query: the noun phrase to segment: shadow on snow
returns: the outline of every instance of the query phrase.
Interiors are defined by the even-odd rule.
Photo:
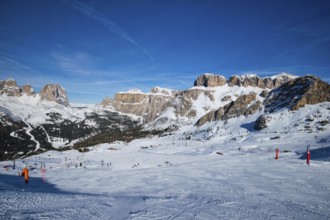
[[[14,192],[20,192],[25,191],[23,192],[41,193],[45,193],[66,194],[80,194],[82,193],[78,193],[66,192],[61,190],[57,188],[56,187],[55,185],[43,180],[42,178],[34,177],[29,177],[29,183],[25,185],[24,177],[22,176],[18,176],[5,174],[1,173],[0,176],[0,193],[3,192],[13,191]]]
[[[330,162],[330,147],[323,147],[325,148],[314,149],[310,150],[311,158],[311,160],[323,161]],[[298,159],[302,159],[306,160],[307,158],[307,153],[305,153]]]
[[[250,132],[254,132],[255,131],[254,126],[255,122],[254,121],[249,123],[243,124],[242,123],[241,127],[246,129]]]

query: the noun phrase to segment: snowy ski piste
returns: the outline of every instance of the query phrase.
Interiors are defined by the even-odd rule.
[[[330,157],[329,134],[325,133],[317,138],[325,140],[313,143],[315,134],[288,134],[280,139],[272,140],[264,134],[250,136],[241,142],[225,142],[218,137],[209,141],[181,140],[179,136],[156,137],[137,140],[127,143],[119,142],[111,144],[103,144],[91,147],[89,152],[83,153],[73,150],[61,152],[51,151],[15,161],[15,171],[12,166],[14,161],[2,161],[0,176],[0,219],[330,219]],[[30,170],[30,178],[28,186],[24,184],[24,178],[18,175],[26,164]],[[306,164],[306,145],[310,143],[311,155],[310,165]],[[275,160],[276,147],[280,149],[279,158]]]

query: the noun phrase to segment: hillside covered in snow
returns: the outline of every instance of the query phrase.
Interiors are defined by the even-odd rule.
[[[236,135],[247,134],[252,135],[257,132],[272,132],[287,133],[302,132],[319,134],[329,132],[329,111],[330,91],[329,84],[314,76],[297,77],[286,73],[282,73],[272,77],[260,78],[256,75],[232,76],[229,80],[222,76],[207,73],[198,77],[194,83],[194,87],[182,91],[178,91],[155,87],[148,94],[136,89],[125,92],[118,92],[112,100],[108,98],[98,105],[70,105],[65,90],[59,85],[49,84],[44,87],[40,93],[36,94],[30,85],[20,88],[13,79],[1,81],[0,94],[0,132],[2,136],[0,154],[2,160],[18,158],[30,154],[35,154],[52,149],[66,150],[71,148],[86,150],[89,146],[117,141],[130,141],[135,139],[152,135],[170,135],[174,132],[181,134],[183,139],[209,140],[236,130]]]
[[[53,100],[44,100],[40,94],[13,96],[6,94],[0,95],[0,129],[1,139],[0,160],[17,158],[31,154],[37,154],[49,150],[69,147],[73,147],[75,143],[88,137],[104,132],[116,132],[130,128],[136,127],[139,123],[138,117],[130,116],[92,105],[79,105],[64,103],[62,99],[57,102]]]
[[[204,74],[197,78],[192,87],[182,91],[177,91],[156,87],[146,94],[138,89],[117,93],[114,98],[106,98],[98,105],[70,104],[64,89],[58,85],[47,86],[44,94],[36,94],[30,85],[20,89],[13,80],[1,81],[0,94],[0,193],[0,219],[330,219],[330,213],[330,147],[330,85],[315,76],[296,77],[289,74],[280,74],[274,77],[260,78],[255,75],[233,76],[229,79],[213,74]],[[18,175],[25,165],[31,170],[29,184],[24,185],[24,178]],[[310,150],[311,162],[307,164],[307,146]],[[276,160],[276,149],[280,152]]]

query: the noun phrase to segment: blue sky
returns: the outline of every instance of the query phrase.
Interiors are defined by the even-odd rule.
[[[29,83],[38,91],[47,83],[59,83],[66,89],[70,102],[87,103],[99,103],[105,97],[113,97],[115,92],[136,88],[146,92],[155,86],[177,89],[189,89],[198,75],[208,71],[228,77],[235,74],[255,73],[262,77],[282,72],[287,72],[298,75],[315,74],[325,81],[330,82],[330,1],[312,0],[259,1],[183,0],[54,0],[1,0],[0,5],[0,79],[14,78],[21,85]]]

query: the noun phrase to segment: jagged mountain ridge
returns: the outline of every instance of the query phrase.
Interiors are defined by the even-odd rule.
[[[279,117],[278,112],[296,110],[310,104],[322,106],[327,109],[322,112],[324,116],[322,120],[314,122],[319,130],[311,130],[300,128],[305,123],[304,114],[291,112],[285,114],[295,115],[301,125],[297,126],[304,131],[316,132],[329,130],[329,113],[327,105],[329,101],[329,85],[318,78],[312,76],[298,77],[283,73],[273,77],[260,78],[255,75],[234,76],[227,80],[222,76],[211,74],[204,74],[195,81],[194,87],[181,91],[170,90],[156,87],[148,94],[138,90],[117,93],[113,99],[106,98],[99,106],[85,107],[70,106],[64,90],[58,85],[48,86],[47,93],[54,97],[42,99],[40,94],[29,94],[20,89],[18,95],[13,95],[18,87],[13,80],[8,84],[1,80],[0,95],[1,135],[6,137],[1,145],[7,147],[1,150],[2,158],[17,157],[17,149],[13,145],[21,145],[19,157],[37,149],[46,150],[54,147],[72,146],[76,143],[80,146],[87,146],[111,140],[107,136],[111,136],[111,132],[135,129],[143,122],[146,130],[161,130],[169,132],[181,132],[183,138],[209,139],[220,132],[223,126],[235,128],[239,130],[243,128],[249,132],[264,129],[269,130]],[[293,100],[295,94],[299,94],[300,101],[295,102],[299,108],[293,109],[289,102],[278,102],[283,99]],[[290,130],[292,125],[288,124],[285,129]],[[101,133],[97,139],[90,138]],[[31,86],[24,91],[32,91]],[[20,144],[24,139],[26,144]],[[24,111],[19,110],[24,106]]]
[[[6,79],[8,80],[4,80],[0,81],[0,95],[7,94],[5,95],[12,96],[20,96],[24,94],[33,95],[34,95],[34,90],[30,85],[26,85],[22,86],[22,88],[19,87],[14,79]]]
[[[272,77],[261,78],[254,74],[252,74],[241,76],[232,76],[228,81],[224,76],[207,73],[201,75],[196,79],[192,88],[181,91],[174,91],[163,89],[167,91],[166,94],[154,91],[162,90],[160,88],[154,89],[149,93],[144,93],[141,91],[134,91],[120,92],[116,93],[114,99],[105,98],[100,105],[111,107],[115,110],[120,112],[132,114],[142,117],[145,122],[150,122],[156,119],[161,113],[166,111],[167,108],[171,108],[175,109],[174,113],[176,117],[187,117],[193,119],[201,116],[206,113],[209,108],[218,108],[217,104],[221,103],[221,99],[226,98],[222,95],[228,92],[227,99],[233,100],[237,98],[232,96],[239,96],[238,92],[246,94],[254,89],[259,93],[262,90],[269,90],[279,86],[297,77],[286,73],[281,73]],[[205,110],[194,108],[194,102],[202,102],[204,99],[205,103],[199,108],[204,108]],[[223,88],[222,91],[219,87]],[[203,100],[198,100],[199,98]]]
[[[39,95],[40,96],[42,100],[53,101],[54,101],[60,104],[68,106],[69,104],[68,98],[65,89],[58,84],[46,84],[41,90],[39,94],[36,94],[34,89],[33,89],[31,85],[28,84],[24,85],[20,88],[17,84],[17,82],[13,79],[6,79],[8,80],[4,80],[0,81],[0,95],[6,94],[4,95],[10,96],[19,97],[24,95],[33,96]]]

